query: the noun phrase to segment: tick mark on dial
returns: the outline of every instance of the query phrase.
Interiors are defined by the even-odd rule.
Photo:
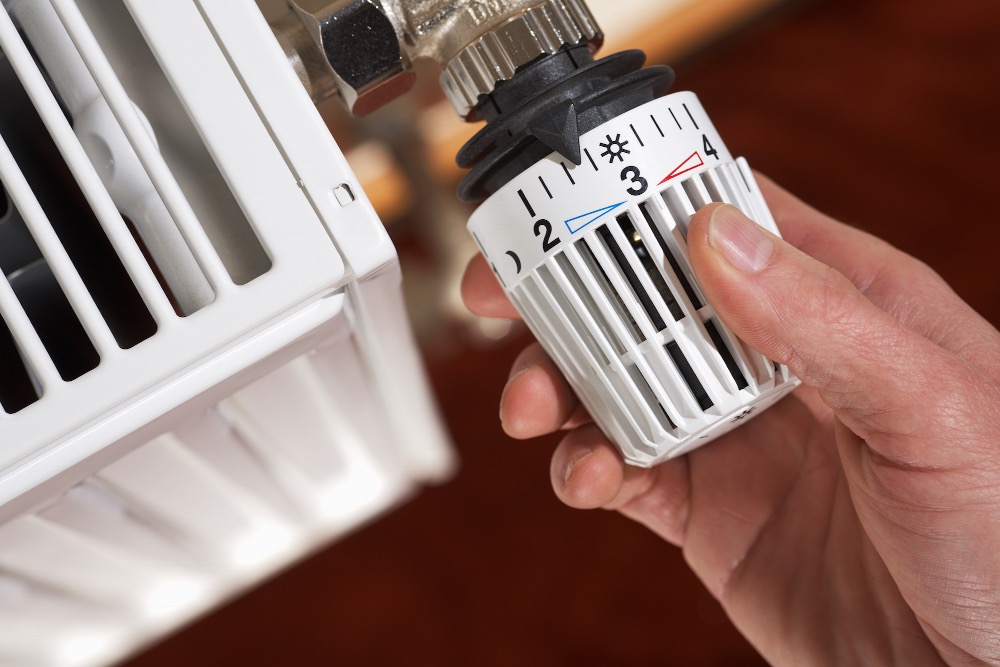
[[[682,130],[683,129],[679,121],[674,113],[672,109],[668,109],[669,112],[674,121],[678,128]]]
[[[659,133],[661,137],[665,137],[665,135],[658,122],[654,115],[651,114],[650,117],[654,125]]]
[[[518,194],[520,198],[531,218],[534,218],[536,215],[535,211],[530,203],[523,190],[518,190]]]
[[[573,177],[568,167],[565,162],[561,162],[561,165],[567,177],[572,185],[576,185],[576,182]]]
[[[539,176],[538,179],[545,191],[549,199],[553,199],[553,196],[542,176]]]
[[[633,133],[640,145],[640,147],[644,147],[645,145],[643,141],[639,135],[634,125],[630,123],[630,127]]]
[[[694,125],[695,129],[700,129],[694,117],[689,109],[685,103],[682,106]]]

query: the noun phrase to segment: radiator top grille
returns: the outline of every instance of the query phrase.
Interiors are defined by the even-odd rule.
[[[345,285],[351,279],[340,252],[287,157],[275,147],[273,118],[266,118],[248,95],[255,75],[236,70],[204,16],[193,3],[106,2],[65,0],[15,1],[0,13],[0,254],[0,474],[91,427],[106,415],[170,382],[269,323]],[[186,30],[139,31],[137,20],[153,20],[157,11],[186,21]],[[231,4],[213,11],[230,13],[240,21],[264,21]],[[331,166],[329,191],[345,181],[346,164]],[[171,408],[171,403],[145,407],[148,419]],[[192,385],[176,394],[191,396],[199,391]]]

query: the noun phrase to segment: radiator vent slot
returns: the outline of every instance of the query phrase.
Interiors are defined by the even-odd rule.
[[[183,195],[233,282],[242,286],[272,268],[270,259],[206,145],[131,16],[124,2],[85,2],[80,8],[128,97],[143,113],[153,131],[161,155]]]
[[[4,102],[0,107],[0,134],[17,168],[17,173],[2,174],[5,193],[14,191],[14,183],[7,184],[8,179],[22,181],[24,198],[31,197],[38,203],[34,216],[25,215],[9,195],[5,196],[7,215],[0,219],[0,265],[26,310],[35,311],[43,298],[50,303],[59,302],[61,312],[74,317],[63,293],[28,226],[30,222],[51,228],[121,348],[128,349],[155,334],[156,325],[63,158],[7,59],[0,53],[0,87],[4,92]],[[18,288],[20,282],[34,286]]]
[[[37,386],[32,380],[31,374],[25,365],[21,354],[16,344],[6,321],[0,321],[0,364],[3,374],[0,384],[0,409],[9,414],[13,414],[36,402],[40,396]]]
[[[1,405],[6,414],[19,411],[43,397],[51,386],[76,380],[96,368],[108,354],[131,349],[155,336],[163,324],[211,305],[218,297],[269,272],[273,263],[192,117],[172,87],[123,2],[76,3],[55,0],[51,2],[13,2],[0,16],[0,232],[0,317]]]

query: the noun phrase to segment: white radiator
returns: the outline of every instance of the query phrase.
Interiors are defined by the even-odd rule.
[[[396,503],[423,483],[446,478],[454,463],[417,356],[401,298],[399,266],[392,243],[252,0],[7,0],[0,16],[0,380],[0,659],[2,667],[83,666],[111,663]]]

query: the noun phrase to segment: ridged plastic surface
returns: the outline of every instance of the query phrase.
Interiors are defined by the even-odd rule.
[[[478,210],[468,225],[521,315],[569,380],[584,404],[630,463],[645,467],[684,453],[727,432],[789,392],[799,383],[786,369],[749,348],[728,329],[702,294],[687,257],[686,234],[692,214],[710,202],[730,202],[772,232],[779,233],[746,163],[732,158],[693,94],[676,93],[629,112],[584,136],[585,160],[575,167],[555,153],[503,188]]]

